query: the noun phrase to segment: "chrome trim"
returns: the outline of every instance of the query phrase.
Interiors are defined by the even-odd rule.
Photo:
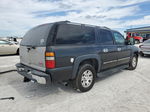
[[[121,51],[122,49],[121,48],[117,48],[117,51]]]
[[[103,64],[107,64],[119,61],[130,59],[130,57],[125,57],[127,58],[123,58],[116,60],[108,61],[103,63]]]
[[[111,60],[113,61],[108,61],[103,63],[103,64],[114,63],[112,62],[117,62],[117,60]]]
[[[117,60],[120,61],[130,59],[130,57],[128,57],[119,59]]]
[[[103,50],[104,53],[107,53],[108,51],[107,47],[106,49],[105,47]]]

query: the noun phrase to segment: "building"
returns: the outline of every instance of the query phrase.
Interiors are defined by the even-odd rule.
[[[144,27],[134,28],[128,29],[124,32],[126,33],[130,33],[129,32],[133,34],[136,34],[136,36],[142,36],[144,40],[150,39],[150,26],[146,26],[148,27]]]

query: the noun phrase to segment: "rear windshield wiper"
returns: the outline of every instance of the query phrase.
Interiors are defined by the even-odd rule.
[[[37,47],[35,46],[27,46],[27,48],[29,48],[32,49],[30,48],[34,49]]]

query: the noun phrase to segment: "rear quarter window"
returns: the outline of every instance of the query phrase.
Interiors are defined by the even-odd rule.
[[[87,44],[94,43],[95,41],[95,33],[94,28],[90,27],[84,27],[82,26],[81,28],[81,25],[73,25],[63,24],[65,25],[60,25],[57,32],[56,39],[56,44]]]

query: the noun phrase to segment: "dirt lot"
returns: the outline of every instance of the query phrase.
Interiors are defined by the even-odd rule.
[[[4,74],[0,74],[0,98],[12,96],[15,97],[15,100],[0,100],[0,112],[32,112],[30,111],[39,112],[150,112],[150,57],[140,57],[139,60],[138,66],[136,70],[132,71],[125,70],[119,71],[113,75],[109,76],[105,78],[101,78],[97,79],[96,83],[91,91],[84,93],[79,93],[75,91],[69,86],[66,87],[60,84],[56,83],[49,86],[37,84],[31,82],[27,83],[23,83],[22,80],[23,77],[16,72],[12,72]],[[9,59],[11,64],[19,61],[18,57],[11,56]],[[6,61],[0,57],[1,66],[9,65],[9,63],[3,63]],[[7,57],[4,58],[8,59]]]

